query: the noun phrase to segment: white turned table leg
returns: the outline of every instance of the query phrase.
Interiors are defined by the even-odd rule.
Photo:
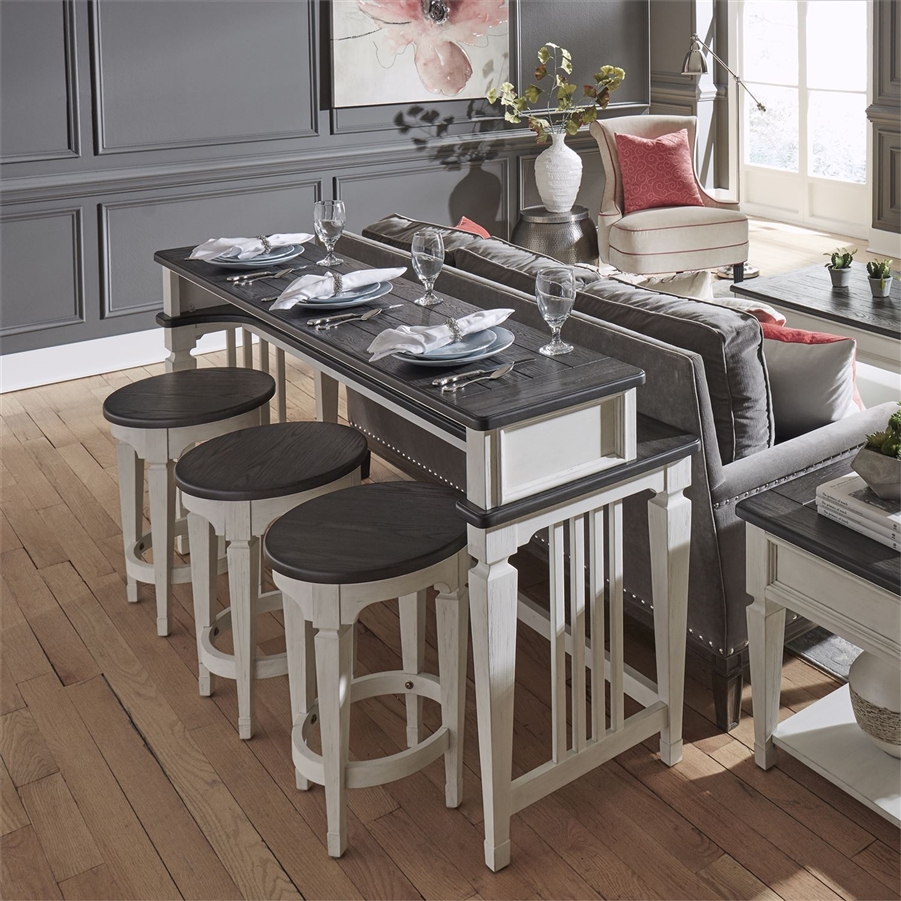
[[[230,367],[236,367],[237,363],[237,352],[236,331],[233,327],[225,329],[226,349],[226,365]]]
[[[314,381],[316,405],[316,417],[318,421],[327,422],[338,422],[338,391],[339,385],[338,381],[316,369],[314,373]]]
[[[241,530],[234,537],[229,529],[228,563],[230,603],[237,692],[239,737],[245,740],[252,738],[254,724],[253,689],[256,648],[256,607],[259,594],[260,570],[260,538],[248,535],[251,504],[247,503],[247,531]]]
[[[316,698],[314,630],[311,622],[305,618],[298,602],[283,594],[283,606],[291,708],[292,716],[292,728],[300,725],[305,719]],[[296,787],[301,790],[308,790],[311,784],[308,779],[296,771],[295,775]]]
[[[449,729],[449,744],[444,756],[446,779],[446,807],[457,808],[463,799],[463,743],[465,715],[469,611],[466,586],[469,564],[469,553],[463,550],[458,556],[458,584],[447,592],[440,592],[436,599],[436,612],[439,670],[441,694],[442,722]]]
[[[402,654],[402,666],[405,673],[416,676],[423,670],[425,659],[426,600],[428,592],[424,591],[398,598]],[[407,746],[412,748],[422,741],[423,697],[408,693],[405,698],[407,726]]]
[[[766,586],[773,580],[775,565],[771,548],[764,532],[749,523],[746,527],[747,554],[746,561],[747,590],[754,602],[746,608],[747,615],[755,743],[755,761],[762,769],[769,769],[775,762],[775,748],[773,735],[777,726],[780,702],[785,619],[785,608],[765,597]]]
[[[241,329],[242,339],[242,368],[253,369],[253,335],[248,329]]]
[[[268,375],[270,371],[270,356],[269,354],[270,346],[268,342],[260,338],[259,346],[260,366],[260,370]],[[261,424],[269,424],[271,420],[270,404],[268,402],[260,409],[261,419]]]
[[[337,630],[320,628],[315,637],[316,671],[319,697],[320,727],[328,828],[327,843],[328,855],[339,858],[345,851],[347,842],[346,811],[346,783],[345,774],[348,758],[353,646],[351,626],[342,624]]]
[[[211,695],[213,688],[213,676],[202,662],[202,637],[205,630],[211,628],[216,615],[216,583],[218,571],[218,541],[213,527],[207,520],[195,513],[188,513],[188,529],[192,549],[191,562],[192,587],[195,623],[195,630],[198,652],[198,683],[200,695],[206,697]]]
[[[154,580],[157,610],[157,632],[159,636],[169,635],[169,610],[171,594],[174,550],[175,501],[174,461],[170,460],[166,462],[151,462],[148,473],[148,484],[150,496],[151,528],[153,555]]]
[[[690,483],[690,459],[684,459],[665,470],[665,489],[649,500],[648,513],[658,695],[668,708],[668,725],[660,732],[660,758],[670,767],[682,759],[682,732],[691,521],[691,503],[682,492]]]
[[[469,590],[483,797],[486,865],[495,872],[508,865],[511,851],[510,837],[513,719],[518,595],[518,572],[507,560],[517,550],[515,529],[504,526],[490,533],[469,526],[470,552],[477,558],[476,566],[470,571]]]
[[[123,543],[126,550],[135,545],[142,535],[144,479],[144,471],[143,462],[131,446],[123,441],[117,441],[117,463]],[[138,583],[132,576],[127,575],[127,600],[132,603],[138,602]]]

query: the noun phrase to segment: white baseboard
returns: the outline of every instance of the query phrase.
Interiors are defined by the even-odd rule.
[[[163,328],[149,330],[7,355],[0,357],[0,393],[4,393],[161,362],[167,357]],[[218,331],[201,336],[195,355],[225,349],[225,331]],[[237,341],[241,344],[241,335],[239,330]]]
[[[872,228],[869,230],[868,250],[870,253],[891,258],[897,263],[901,257],[901,237],[898,233]]]

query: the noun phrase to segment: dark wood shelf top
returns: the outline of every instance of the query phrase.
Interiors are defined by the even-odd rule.
[[[537,351],[551,336],[511,320],[503,324],[517,335],[514,345],[478,366],[489,367],[515,361],[517,366],[509,376],[494,382],[480,383],[456,394],[444,394],[430,383],[435,377],[456,371],[425,368],[389,357],[371,364],[366,347],[384,328],[402,325],[433,325],[477,311],[479,307],[441,293],[445,303],[435,309],[421,308],[411,301],[422,293],[421,285],[405,278],[396,280],[392,293],[376,302],[383,307],[403,301],[403,308],[386,312],[368,322],[347,324],[331,331],[317,331],[304,324],[317,313],[306,308],[272,312],[260,299],[277,293],[290,282],[261,280],[248,287],[237,287],[226,279],[233,271],[186,259],[192,248],[186,247],[157,252],[153,259],[251,317],[254,326],[355,382],[373,390],[403,408],[460,435],[466,427],[480,432],[514,424],[614,394],[645,382],[642,369],[580,347],[566,357],[546,358]],[[324,251],[308,244],[301,261],[316,264]],[[233,321],[217,311],[205,311],[190,316],[213,316],[215,321]],[[342,272],[368,268],[346,258]],[[171,328],[188,320],[160,317],[160,323]],[[317,265],[311,272],[324,272]]]
[[[734,284],[731,289],[735,295],[763,301],[775,306],[806,313],[851,327],[901,340],[901,281],[894,279],[889,298],[878,299],[872,298],[865,267],[862,263],[853,263],[851,285],[844,289],[833,288],[828,270],[821,264],[779,275],[762,277]]]
[[[851,471],[850,460],[845,460],[804,475],[739,502],[735,512],[742,519],[809,552],[891,592],[901,595],[901,554],[845,526],[817,513],[815,501],[817,486]]]

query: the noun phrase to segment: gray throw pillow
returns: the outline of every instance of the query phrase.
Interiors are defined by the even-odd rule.
[[[449,265],[455,265],[455,254],[458,249],[485,240],[481,237],[460,229],[412,219],[398,214],[392,214],[364,228],[362,236],[410,253],[414,234],[419,230],[427,227],[435,229],[442,234],[445,247],[445,262]]]
[[[763,353],[763,337],[760,323],[751,315],[700,301],[678,298],[597,276],[586,284],[590,275],[587,268],[583,277],[576,268],[577,278],[582,284],[577,294],[575,310],[698,354],[702,357],[721,459],[724,465],[772,446],[775,440],[770,389]],[[456,255],[457,268],[529,293],[534,293],[534,278],[538,268],[556,262],[492,239],[476,247],[461,249]]]

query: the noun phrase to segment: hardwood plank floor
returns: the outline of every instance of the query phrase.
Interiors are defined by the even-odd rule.
[[[766,774],[753,765],[749,691],[740,726],[727,736],[716,730],[708,681],[690,660],[686,687],[685,760],[672,770],[662,766],[650,740],[513,818],[514,859],[509,868],[495,875],[483,866],[479,769],[471,668],[466,713],[464,803],[458,811],[444,808],[442,761],[403,781],[349,794],[349,852],[338,861],[326,857],[323,791],[296,792],[288,742],[289,707],[286,679],[258,684],[258,732],[250,743],[237,738],[234,683],[219,679],[212,698],[198,697],[190,586],[176,586],[170,637],[155,636],[153,589],[143,585],[137,606],[125,602],[114,447],[99,411],[102,398],[117,387],[162,371],[152,366],[10,394],[0,398],[2,602],[0,688],[0,867],[3,898],[134,899],[319,898],[518,898],[874,899],[899,897],[899,831],[792,758],[779,753],[776,768]],[[547,758],[550,721],[549,649],[545,640],[521,628],[517,676],[514,768],[518,772]],[[753,258],[768,273],[820,262],[823,250],[849,240],[756,221],[752,227]],[[357,760],[395,752],[405,745],[404,701],[390,696],[354,705],[351,752]],[[365,611],[358,636],[359,673],[400,666],[397,604],[389,603]],[[834,680],[797,659],[786,658],[782,716],[805,707],[835,687]],[[311,373],[289,360],[289,415],[294,419],[313,418]],[[265,654],[283,649],[281,616],[261,617],[258,639]],[[638,633],[630,636],[626,660],[652,675],[653,654]],[[434,612],[429,604],[426,665],[433,670],[437,660]],[[388,463],[375,460],[375,481],[401,477]],[[435,728],[438,708],[426,703],[426,725]],[[223,353],[202,357],[200,365],[224,365]],[[541,574],[529,571],[522,580],[540,590]],[[219,601],[227,605],[227,578],[218,581]]]

